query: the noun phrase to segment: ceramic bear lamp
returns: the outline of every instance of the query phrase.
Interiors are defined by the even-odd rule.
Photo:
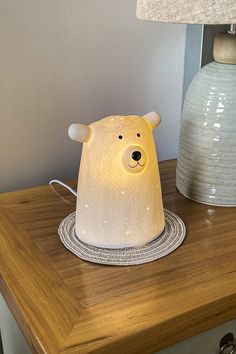
[[[157,238],[164,231],[165,224],[160,179],[153,133],[153,129],[159,125],[160,117],[157,113],[152,112],[142,116],[131,115],[127,116],[110,116],[87,126],[82,124],[72,124],[69,128],[68,132],[71,139],[83,143],[82,154],[78,182],[78,193],[75,224],[75,231],[78,238],[87,244],[102,248],[109,248],[116,249],[130,247],[140,247]]]

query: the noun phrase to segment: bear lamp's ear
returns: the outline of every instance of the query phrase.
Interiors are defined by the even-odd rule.
[[[77,123],[77,124],[71,124],[68,130],[68,134],[71,139],[78,142],[86,142],[89,140],[91,133],[92,130],[90,126],[82,124]]]
[[[145,113],[144,118],[148,124],[151,128],[151,129],[155,129],[160,123],[161,122],[161,118],[159,114],[155,112],[150,112],[146,114]]]

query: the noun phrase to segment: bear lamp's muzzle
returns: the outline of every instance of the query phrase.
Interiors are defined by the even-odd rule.
[[[122,165],[125,170],[130,173],[139,173],[144,170],[147,163],[147,154],[145,150],[141,146],[137,145],[129,145],[122,151],[121,160]]]

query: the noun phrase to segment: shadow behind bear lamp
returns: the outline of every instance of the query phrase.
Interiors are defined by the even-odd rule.
[[[63,220],[59,228],[59,234],[62,241],[67,248],[82,259],[98,263],[114,265],[128,265],[145,263],[164,256],[176,249],[182,242],[185,236],[185,227],[181,219],[173,213],[163,209],[160,179],[153,133],[153,129],[159,125],[160,117],[157,113],[152,112],[144,116],[110,116],[88,125],[78,124],[71,124],[68,132],[71,139],[83,144],[78,183],[78,193],[76,211]]]
[[[215,39],[213,53],[215,61],[202,68],[193,80],[188,90],[183,108],[179,158],[177,164],[177,173],[176,184],[178,189],[183,195],[200,202],[213,205],[236,206],[236,37],[235,33],[236,25],[236,0],[137,0],[137,18],[145,20],[151,20],[161,22],[215,24],[230,24],[230,32],[218,34]]]

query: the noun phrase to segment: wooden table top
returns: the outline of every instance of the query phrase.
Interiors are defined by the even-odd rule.
[[[59,239],[57,232],[58,225],[63,218],[75,209],[75,197],[59,186],[55,188],[61,197],[54,193],[50,186],[44,186],[0,195],[0,273],[0,289],[33,352],[40,353],[151,353],[236,317],[236,209],[208,206],[194,202],[183,197],[175,190],[175,160],[160,163],[165,207],[179,215],[186,222],[187,234],[184,244],[173,253],[159,260],[145,265],[122,267],[95,265],[81,260],[65,249]]]

